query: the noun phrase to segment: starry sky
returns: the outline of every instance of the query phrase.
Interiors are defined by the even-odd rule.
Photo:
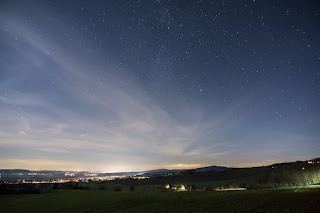
[[[0,5],[0,168],[106,171],[134,171],[163,168],[180,169],[214,165],[242,167],[265,165],[280,162],[303,160],[319,157],[320,149],[320,27],[320,3],[316,0],[241,0],[183,1],[173,0],[61,1],[29,1],[1,0]]]

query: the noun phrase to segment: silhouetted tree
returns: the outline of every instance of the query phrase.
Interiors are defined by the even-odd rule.
[[[135,189],[135,186],[136,185],[132,184],[130,186],[130,190],[132,193]]]
[[[114,191],[120,191],[118,192],[122,191],[122,188],[120,187],[116,187],[115,186]]]

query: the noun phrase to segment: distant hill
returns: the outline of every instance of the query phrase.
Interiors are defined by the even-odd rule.
[[[279,163],[267,166],[247,168],[231,168],[215,166],[206,167],[182,171],[178,174],[169,176],[167,175],[158,176],[149,180],[150,184],[163,184],[167,183],[178,184],[194,184],[200,187],[218,187],[222,185],[226,185],[235,184],[244,187],[258,188],[269,187],[292,186],[316,184],[320,183],[320,157],[312,160],[283,163]]]
[[[230,168],[219,166],[207,166],[209,167],[204,167],[195,169],[191,169],[191,171],[200,172],[214,171],[218,172],[225,171],[229,169],[230,169]]]
[[[199,187],[216,187],[221,185],[236,184],[244,186],[257,187],[269,187],[282,186],[305,185],[320,183],[320,158],[316,158],[308,161],[302,161],[282,163],[278,163],[266,166],[247,168],[231,168],[219,166],[211,166],[194,169],[184,170],[175,170],[161,169],[133,172],[103,173],[64,171],[34,171],[18,169],[14,169],[10,170],[6,169],[0,169],[1,177],[0,181],[33,180],[45,180],[59,178],[65,178],[74,179],[95,177],[99,177],[103,178],[107,176],[132,176],[142,175],[152,177],[144,180],[116,180],[115,183],[123,184],[152,185],[163,185],[168,183],[179,184],[195,184]]]
[[[214,188],[222,186],[237,185],[242,187],[251,188],[281,187],[290,186],[297,186],[315,184],[320,183],[320,162],[318,158],[312,160],[273,164],[268,166],[264,166],[247,168],[231,168],[216,166],[212,166],[175,172],[161,171],[163,172],[152,173],[151,178],[146,180],[136,181],[127,180],[123,181],[115,181],[118,183],[145,185],[164,185],[168,183],[175,185],[183,184],[192,185],[197,188]]]

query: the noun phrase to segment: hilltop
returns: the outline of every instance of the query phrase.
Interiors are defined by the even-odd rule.
[[[128,186],[133,184],[139,186],[162,185],[169,183],[176,184],[188,184],[197,187],[217,187],[224,185],[236,184],[241,186],[257,188],[303,185],[307,185],[320,183],[320,158],[316,158],[311,160],[281,163],[278,163],[267,166],[244,168],[231,168],[219,166],[212,166],[186,170],[174,170],[162,169],[134,172],[102,173],[63,171],[40,171],[20,170],[16,169],[12,170],[0,170],[1,174],[1,181],[36,180],[45,180],[62,178],[64,179],[75,180],[83,178],[88,179],[92,179],[102,181],[108,177],[113,177],[112,183]],[[145,177],[140,179],[139,177]]]

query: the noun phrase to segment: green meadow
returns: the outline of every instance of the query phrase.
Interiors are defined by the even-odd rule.
[[[118,192],[111,191],[73,190],[58,190],[43,194],[28,194],[6,195],[0,195],[0,212],[20,212],[100,212],[320,212],[320,189],[318,185],[311,187],[293,187],[266,189],[258,189],[243,191],[225,191],[221,192],[213,191],[170,192],[137,192],[139,191],[131,192],[126,191]]]

